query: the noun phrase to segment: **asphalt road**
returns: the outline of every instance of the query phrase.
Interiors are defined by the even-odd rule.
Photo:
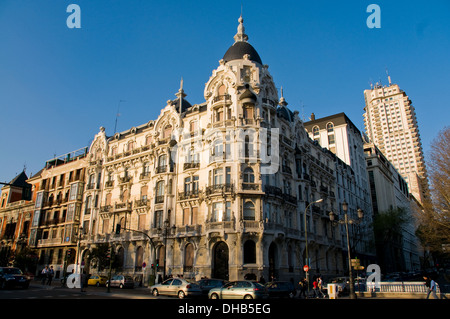
[[[156,297],[152,296],[148,288],[121,289],[117,288],[111,288],[109,293],[106,287],[87,287],[86,292],[81,292],[80,288],[74,288],[72,289],[55,284],[48,286],[32,283],[28,289],[8,289],[0,290],[0,300],[22,299],[20,300],[27,299],[29,300],[34,299],[167,299],[165,298],[173,299],[172,297],[160,296]]]

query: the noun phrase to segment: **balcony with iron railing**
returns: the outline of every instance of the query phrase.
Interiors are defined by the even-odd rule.
[[[125,183],[127,183],[131,181],[132,179],[132,177],[127,175],[128,176],[119,177],[119,182],[120,184]]]
[[[262,98],[262,103],[270,106],[275,108],[277,107],[277,103],[273,100],[266,98]]]
[[[219,193],[224,193],[233,192],[234,190],[234,185],[231,183],[227,183],[223,184],[218,184],[207,186],[206,189],[205,194],[208,195]]]
[[[118,202],[114,203],[114,209],[116,212],[119,211],[130,211],[132,208],[132,203],[127,201],[128,202]]]
[[[156,168],[156,172],[157,174],[164,173],[167,171],[167,165],[161,165]]]
[[[185,200],[189,199],[198,198],[199,196],[199,190],[193,190],[191,191],[179,192],[178,194],[179,200]]]
[[[145,180],[151,179],[150,178],[150,172],[144,172],[139,175],[139,179],[140,181]]]
[[[186,162],[188,163],[184,163],[183,168],[183,170],[194,169],[198,169],[200,167],[200,163],[198,162]]]
[[[286,193],[283,193],[282,196],[285,201],[290,203],[293,204],[297,204],[297,199],[296,197]]]
[[[235,221],[207,221],[205,224],[205,230],[208,232],[219,232],[228,230],[229,231],[234,231],[235,229]]]
[[[221,104],[230,104],[232,103],[231,96],[230,94],[221,94],[223,95],[218,95],[214,97],[213,96],[212,102],[214,107],[215,106]]]
[[[257,191],[261,190],[261,187],[259,183],[253,183],[243,182],[242,185],[242,190],[248,190]]]
[[[177,226],[176,229],[176,236],[190,236],[201,235],[202,231],[202,225],[198,224],[194,224],[196,225],[191,225]]]
[[[114,181],[112,180],[107,181],[105,182],[105,186],[106,188],[110,188],[114,186]]]
[[[275,186],[269,185],[265,185],[264,188],[264,192],[269,195],[278,196],[282,197],[282,195],[283,193],[281,188]]]
[[[164,195],[160,195],[162,196],[155,196],[155,204],[165,203],[164,202]]]
[[[145,207],[149,205],[149,203],[148,199],[144,198],[144,199],[135,200],[134,203],[134,207]]]

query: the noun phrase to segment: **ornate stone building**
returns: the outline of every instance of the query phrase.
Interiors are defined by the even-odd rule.
[[[36,251],[38,256],[37,267],[37,275],[46,266],[53,266],[55,273],[55,279],[62,277],[67,265],[75,263],[80,235],[79,231],[80,223],[82,200],[85,187],[85,176],[87,147],[46,161],[44,168],[27,181],[33,185],[33,194],[34,212],[30,230],[29,246]]]
[[[34,205],[31,199],[31,185],[26,182],[28,178],[24,170],[12,180],[4,185],[1,190],[0,201],[0,265],[9,265],[13,263],[16,255],[27,246],[29,236],[30,228]],[[30,271],[31,269],[25,270]]]
[[[311,272],[331,276],[343,273],[342,252],[339,230],[330,226],[328,211],[336,210],[334,161],[331,153],[315,143],[308,137],[297,112],[290,111],[281,91],[280,97],[272,77],[255,49],[248,41],[241,16],[234,43],[219,62],[205,86],[203,103],[192,105],[186,100],[182,83],[175,100],[169,100],[157,119],[108,137],[102,127],[89,148],[85,179],[86,186],[81,213],[83,232],[80,257],[87,261],[94,248],[104,244],[110,245],[119,259],[120,271],[137,277],[149,275],[152,270],[142,265],[158,264],[157,273],[163,275],[180,275],[199,278],[203,276],[230,279],[273,277],[286,280],[304,277],[303,266],[305,262],[305,226],[307,233]],[[88,265],[90,274],[98,271],[96,261]],[[324,201],[310,206],[305,216],[305,208],[318,198]],[[120,223],[120,233],[115,232]]]

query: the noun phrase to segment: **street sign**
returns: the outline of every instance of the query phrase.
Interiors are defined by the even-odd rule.
[[[351,264],[354,268],[355,267],[360,265],[360,260],[356,258],[357,259],[351,259]]]
[[[145,268],[146,268],[146,264],[147,263],[143,262],[142,267]]]
[[[354,266],[354,269],[357,270],[364,270],[364,266]]]
[[[309,271],[309,266],[307,265],[306,264],[303,268],[304,271],[307,272]]]

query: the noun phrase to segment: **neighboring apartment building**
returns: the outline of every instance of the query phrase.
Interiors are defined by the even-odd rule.
[[[33,202],[31,200],[31,185],[26,182],[28,178],[24,170],[8,183],[1,188],[0,203],[0,266],[5,266],[13,264],[16,255],[28,245],[29,234],[34,208]]]
[[[85,183],[86,157],[87,147],[55,158],[46,162],[43,169],[27,181],[34,185],[33,195],[35,199],[34,214],[31,226],[29,243],[30,247],[36,250],[39,258],[37,267],[38,272],[46,266],[53,266],[56,279],[60,278],[68,264],[73,263],[76,259],[80,220],[82,199]]]
[[[333,155],[315,143],[308,137],[297,112],[290,111],[283,96],[279,97],[271,75],[253,46],[248,44],[241,17],[235,42],[227,51],[205,86],[205,103],[190,105],[181,85],[175,100],[169,101],[156,119],[108,137],[102,127],[91,144],[86,159],[85,191],[81,210],[82,234],[80,258],[87,262],[91,250],[103,244],[110,245],[118,257],[121,272],[145,279],[151,270],[142,265],[158,264],[157,273],[161,275],[180,275],[199,278],[205,276],[232,280],[246,278],[299,279],[305,275],[302,269],[305,262],[305,225],[308,232],[308,248],[312,273],[320,273],[325,276],[335,276],[343,273],[342,244],[339,229],[332,227],[327,212],[337,209],[335,172]],[[314,204],[304,216],[306,205],[318,199],[323,199],[322,203]],[[85,263],[89,273],[98,271],[95,264]],[[121,224],[120,233],[116,233],[117,224]]]
[[[400,207],[405,209],[408,219],[406,223],[401,226],[401,238],[393,238],[386,244],[377,247],[377,253],[382,273],[386,273],[398,271],[413,271],[421,269],[420,258],[423,250],[418,239],[415,234],[414,207],[417,202],[411,200],[406,181],[395,168],[387,159],[374,143],[366,143],[364,147],[370,184],[373,209],[375,216],[380,213]],[[379,240],[379,243],[383,244],[383,240]]]
[[[426,169],[417,120],[414,108],[410,99],[406,93],[396,84],[392,84],[389,76],[389,85],[385,86],[377,84],[369,90],[364,90],[365,104],[365,109],[364,118],[366,133],[372,143],[374,143],[392,164],[401,174],[408,184],[411,193],[422,203],[428,191],[428,186]]]
[[[364,216],[363,221],[359,224],[353,224],[349,226],[350,238],[350,246],[353,254],[360,259],[362,265],[367,265],[374,262],[376,253],[373,246],[374,240],[372,228],[372,221],[373,216],[369,185],[363,146],[364,142],[361,133],[354,123],[344,113],[340,113],[320,118],[316,118],[314,113],[312,113],[310,120],[304,124],[309,136],[321,146],[329,150],[335,155],[336,177],[336,196],[338,203],[338,209],[335,213],[342,215],[343,213],[341,204],[345,200],[348,204],[348,213],[350,218],[357,220],[357,211],[360,207],[364,212]],[[345,226],[341,225],[342,240],[346,246]]]

